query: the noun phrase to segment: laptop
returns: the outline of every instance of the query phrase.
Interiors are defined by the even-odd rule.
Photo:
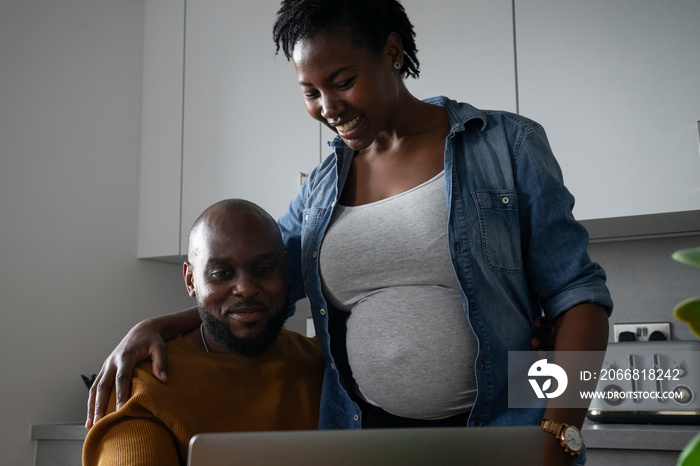
[[[387,429],[263,432],[221,433],[207,433],[194,436],[190,441],[188,466],[267,466],[272,465],[295,466],[403,466],[434,465],[449,466],[456,465],[485,466],[518,464],[523,465],[541,465],[544,440],[544,432],[537,426],[520,426],[516,427],[466,427]]]

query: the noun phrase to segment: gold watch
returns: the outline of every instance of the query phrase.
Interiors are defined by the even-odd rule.
[[[578,456],[583,446],[583,439],[580,430],[576,427],[564,423],[546,419],[542,419],[539,425],[546,432],[554,434],[555,438],[559,439],[564,450],[573,456]]]

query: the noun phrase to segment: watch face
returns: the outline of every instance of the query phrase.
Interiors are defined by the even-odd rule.
[[[582,446],[582,440],[581,436],[579,432],[575,427],[570,426],[565,429],[563,437],[566,444],[569,449],[575,452],[581,450]]]

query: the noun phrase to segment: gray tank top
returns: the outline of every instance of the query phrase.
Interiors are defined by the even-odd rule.
[[[350,313],[347,323],[347,351],[358,394],[371,403],[395,415],[418,419],[441,419],[465,412],[472,407],[476,394],[474,364],[477,352],[476,341],[465,317],[461,295],[449,253],[447,235],[447,211],[443,173],[408,191],[374,203],[353,207],[337,206],[321,247],[319,262],[324,294],[335,307]]]

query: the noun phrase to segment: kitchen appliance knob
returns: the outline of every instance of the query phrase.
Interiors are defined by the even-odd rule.
[[[686,405],[690,404],[693,400],[694,396],[692,389],[684,385],[679,385],[673,388],[674,397],[674,401],[681,405]]]
[[[603,390],[606,395],[604,401],[608,404],[614,406],[618,406],[623,403],[624,399],[620,395],[623,391],[621,387],[616,385],[612,384],[607,386]]]

